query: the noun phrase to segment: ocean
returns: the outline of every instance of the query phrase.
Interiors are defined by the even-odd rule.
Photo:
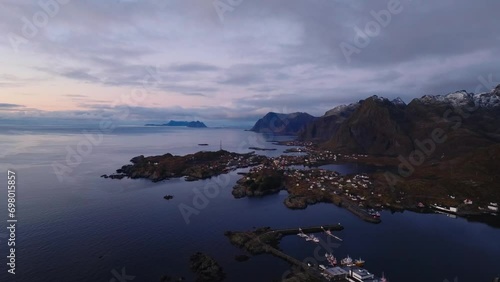
[[[0,195],[2,224],[7,221],[7,169],[15,171],[17,176],[16,203],[16,274],[12,275],[3,270],[0,275],[0,281],[34,282],[85,281],[159,281],[161,276],[185,277],[187,281],[195,281],[189,269],[189,256],[199,251],[209,254],[217,260],[227,274],[227,281],[279,281],[289,268],[288,264],[270,255],[258,255],[245,262],[238,262],[233,258],[245,252],[231,245],[223,233],[228,230],[250,230],[256,227],[269,226],[274,228],[307,226],[341,223],[346,229],[336,234],[344,241],[328,243],[337,258],[349,256],[366,260],[366,268],[377,275],[384,273],[393,282],[450,281],[471,282],[490,281],[500,273],[500,229],[484,223],[441,215],[383,211],[381,224],[376,225],[364,222],[349,212],[332,204],[318,204],[303,210],[291,210],[284,207],[285,192],[260,198],[234,199],[230,191],[244,169],[211,179],[192,182],[176,179],[155,183],[145,180],[114,180],[101,178],[101,174],[110,174],[137,155],[158,155],[168,153],[182,155],[199,151],[223,149],[242,153],[251,151],[247,147],[277,148],[277,151],[262,151],[257,153],[272,156],[280,155],[285,147],[274,145],[269,141],[282,140],[286,137],[267,136],[238,129],[216,128],[199,129],[160,127],[121,126],[109,132],[102,132],[92,125],[63,125],[37,126],[4,124],[0,126],[1,174],[4,190]],[[325,250],[296,236],[287,236],[279,246],[299,260],[322,262]],[[0,233],[1,266],[4,270],[7,262],[7,233],[3,227]],[[335,167],[345,173],[356,171],[356,167],[347,165]],[[180,211],[183,206],[193,207],[197,212],[187,216]],[[170,202],[162,198],[168,194],[175,196]],[[202,147],[198,143],[210,144]]]

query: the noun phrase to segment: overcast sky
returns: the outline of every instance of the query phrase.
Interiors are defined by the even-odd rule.
[[[353,102],[374,95],[392,98],[400,97],[407,102],[426,94],[445,94],[456,90],[485,91],[500,82],[500,0],[470,1],[464,0],[420,1],[416,0],[384,1],[322,0],[309,1],[301,0],[75,0],[1,0],[0,8],[0,117],[44,117],[97,119],[120,112],[120,118],[135,120],[199,119],[219,125],[250,122],[270,111],[285,113],[303,111],[318,116],[334,106]]]

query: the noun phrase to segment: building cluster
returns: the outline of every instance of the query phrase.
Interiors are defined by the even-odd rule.
[[[351,267],[347,266],[343,267],[338,266],[336,267],[328,268],[324,270],[323,275],[326,278],[331,281],[339,281],[362,282],[385,282],[387,281],[385,277],[379,278],[372,273],[365,269],[360,267]]]
[[[373,195],[373,183],[366,174],[359,174],[347,176],[338,174],[337,172],[323,169],[313,169],[307,170],[293,169],[289,169],[284,172],[286,177],[288,178],[288,184],[296,187],[288,187],[291,189],[300,189],[312,193],[330,193],[335,195],[344,197],[354,202],[357,202],[359,206],[364,206],[364,201],[366,201],[368,195]]]

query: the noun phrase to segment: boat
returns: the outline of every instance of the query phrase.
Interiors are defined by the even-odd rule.
[[[325,256],[327,260],[333,267],[337,266],[337,259],[332,255],[334,254],[329,253],[325,253]]]
[[[379,218],[381,216],[379,212],[374,210],[375,209],[370,209],[369,211],[368,209],[368,214],[371,216],[375,218]]]
[[[346,266],[352,266],[353,264],[353,262],[352,257],[351,259],[348,255],[347,257],[341,260],[341,265]]]
[[[334,235],[333,234],[330,230],[326,230],[322,227],[324,226],[321,226],[321,229],[328,235],[340,241],[344,241],[342,239]]]
[[[201,143],[197,145],[201,146],[208,146],[208,144],[206,143]]]
[[[319,241],[319,240],[316,236],[312,235],[308,236],[310,235],[303,234],[305,235],[298,235],[300,236],[304,238],[305,238],[306,241],[312,241],[316,243],[320,242]]]
[[[355,265],[359,267],[363,267],[365,263],[365,261],[360,258],[355,260]]]
[[[303,232],[301,228],[299,228],[299,233],[297,233],[298,236],[304,238],[308,237],[308,235],[307,235]]]
[[[319,238],[315,237],[317,236],[311,235],[309,236],[310,240],[311,240],[316,243],[319,243]]]

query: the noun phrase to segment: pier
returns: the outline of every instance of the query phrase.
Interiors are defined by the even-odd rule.
[[[377,224],[381,222],[381,218],[375,218],[371,216],[363,209],[354,204],[350,204],[346,201],[342,201],[341,203],[341,207],[343,207],[350,211],[350,212],[354,214],[365,221],[368,222]]]
[[[340,223],[336,225],[326,225],[315,227],[295,228],[286,229],[282,229],[270,231],[270,232],[274,232],[279,233],[284,236],[291,235],[296,235],[296,234],[301,231],[298,229],[301,229],[303,233],[320,233],[324,232],[322,228],[326,230],[336,231],[340,231],[344,229],[344,227],[340,225]]]
[[[273,229],[258,229],[254,231],[242,232],[226,232],[225,235],[229,237],[232,243],[246,249],[252,253],[262,253],[262,252],[271,254],[288,262],[289,263],[298,267],[308,274],[312,278],[317,279],[314,281],[328,281],[325,277],[321,275],[322,271],[314,267],[309,266],[305,263],[279,250],[270,244],[277,245],[283,236],[295,235],[302,231],[304,233],[324,233],[323,229],[333,231],[340,231],[345,228],[339,224],[335,225],[328,225],[299,228]]]

